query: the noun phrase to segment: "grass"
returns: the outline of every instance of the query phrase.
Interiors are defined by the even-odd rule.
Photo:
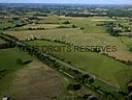
[[[0,29],[2,29],[14,26],[15,24],[8,22],[1,22],[0,27]]]
[[[128,48],[131,47],[132,47],[132,38],[124,37],[119,37],[119,38],[123,44],[125,44]]]
[[[84,30],[84,33],[106,33],[106,29],[102,26],[96,26],[96,24],[100,24],[104,22],[97,21],[95,21],[99,19],[94,20],[89,18],[88,19],[84,18],[82,19],[72,19],[71,22],[72,23],[78,26],[79,27],[83,27],[84,28],[83,32]]]
[[[4,90],[8,88],[8,87],[11,83],[12,81],[13,76],[14,78],[13,72],[23,67],[25,65],[23,65],[19,63],[18,64],[18,59],[22,59],[31,60],[31,57],[29,56],[25,53],[16,48],[13,48],[9,49],[1,49],[0,52],[0,95],[3,91],[4,93]]]
[[[59,95],[58,98],[69,96],[74,96],[84,94],[88,92],[88,94],[90,90],[85,89],[81,89],[79,93],[75,91],[74,90],[71,94],[67,89],[67,86],[71,83],[73,83],[74,82],[66,77],[65,78],[60,76],[61,75],[57,73],[51,69],[47,66],[40,62],[35,59],[33,59],[33,62],[27,65],[22,65],[17,62],[17,59],[23,59],[30,60],[31,58],[30,56],[16,48],[12,48],[14,49],[6,49],[0,50],[0,70],[5,69],[9,71],[9,72],[4,74],[7,74],[1,79],[0,80],[0,98],[5,95],[9,97],[18,99],[19,98],[28,98],[29,96],[32,98],[33,95],[31,94],[34,94],[34,96],[38,96],[44,98],[48,98],[44,96],[50,95],[49,98],[51,98],[55,95]],[[55,93],[56,90],[59,90],[59,92]],[[35,86],[38,89],[34,88],[31,88]],[[22,67],[27,66],[24,68]],[[31,89],[28,91],[26,90]],[[42,88],[40,89],[40,86]],[[14,72],[15,70],[15,74]],[[30,90],[30,94],[29,93]],[[21,95],[20,93],[21,91]],[[35,91],[35,95],[34,93]],[[93,91],[92,93],[94,93]],[[19,69],[21,70],[18,70]],[[43,77],[40,77],[41,76]]]
[[[128,75],[129,73],[130,75],[127,77],[129,77],[130,80],[130,76],[132,75],[131,71],[132,73],[132,69],[131,67],[114,60],[114,59],[106,57],[106,56],[98,54],[99,53],[89,52],[60,52],[48,51],[51,53],[62,59],[67,62],[71,62],[71,64],[77,67],[82,70],[89,72],[97,76],[97,77],[106,81],[112,85],[118,87],[118,88],[122,88],[122,85],[124,88],[122,89],[126,89],[127,87],[127,81],[122,81],[125,80],[124,74],[122,74],[122,72],[129,69]],[[59,46],[64,46],[63,44],[55,43],[47,41],[41,40],[34,40],[36,41],[32,41],[28,42],[32,45],[37,46],[57,46],[61,45]],[[120,76],[120,78],[116,78],[119,76]],[[123,84],[120,84],[121,83]]]
[[[59,16],[53,15],[52,16],[44,17],[40,18],[42,19],[40,20],[36,23],[43,24],[60,24],[66,20],[62,18],[57,17]]]
[[[16,61],[19,59],[24,59],[29,60],[30,59],[30,55],[29,57],[26,53],[20,51],[19,49],[14,48],[12,49],[6,49],[0,50],[0,65],[1,67],[0,68],[3,69],[3,68],[6,69],[10,70],[14,70],[21,67],[19,63]]]

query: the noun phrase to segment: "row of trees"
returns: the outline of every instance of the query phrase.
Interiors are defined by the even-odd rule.
[[[0,38],[4,40],[6,40],[6,41],[7,42],[0,44],[0,49],[11,48],[15,47],[17,45],[13,43],[14,42],[8,41],[8,39],[5,39],[1,34],[3,33],[0,33]],[[11,35],[10,37],[12,37]],[[15,37],[14,39],[16,39]]]
[[[116,36],[120,36],[121,34],[119,33],[124,32],[129,32],[130,33],[129,35],[127,36],[131,37],[131,31],[132,31],[130,27],[129,26],[125,26],[121,24],[117,24],[112,22],[108,22],[99,26],[104,26],[108,29],[106,30],[111,34],[109,35]]]
[[[0,44],[0,49],[12,48],[16,46],[15,45],[11,43],[7,43],[9,42]]]

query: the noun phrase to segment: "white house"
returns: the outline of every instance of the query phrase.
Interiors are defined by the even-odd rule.
[[[8,97],[3,97],[2,100],[8,100]]]

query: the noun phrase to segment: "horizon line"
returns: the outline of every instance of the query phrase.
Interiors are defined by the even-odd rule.
[[[66,4],[77,5],[132,5],[132,4],[131,4],[123,3],[125,4],[121,3],[48,3],[44,2],[46,3],[42,2],[27,2],[29,3],[23,2],[18,2],[20,3],[16,2],[12,2],[8,3],[4,2],[0,2],[0,4],[56,4],[60,5],[58,4],[62,5],[60,4],[66,5],[64,4],[68,5]]]

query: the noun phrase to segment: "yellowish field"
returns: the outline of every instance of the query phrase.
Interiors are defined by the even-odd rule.
[[[60,26],[59,24],[29,24],[18,28],[14,28],[17,30],[25,30],[30,28],[35,29],[43,28],[46,29],[51,29],[56,28]]]

